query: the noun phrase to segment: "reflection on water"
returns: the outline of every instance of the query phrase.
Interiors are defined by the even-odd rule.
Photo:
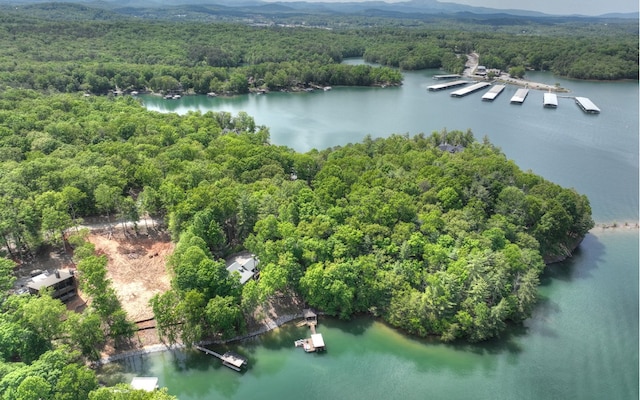
[[[540,300],[530,319],[506,332],[501,338],[483,344],[443,344],[435,340],[409,337],[365,316],[348,322],[321,317],[319,328],[327,345],[326,354],[308,354],[293,345],[294,340],[308,336],[308,330],[289,325],[265,335],[215,350],[233,350],[249,358],[249,369],[241,375],[221,365],[220,361],[197,352],[170,352],[134,357],[122,363],[133,374],[159,376],[160,382],[181,399],[428,399],[638,399],[638,231],[633,228],[590,233],[572,259],[550,266],[541,277]],[[358,141],[366,135],[385,136],[394,133],[427,133],[442,129],[472,129],[478,139],[485,135],[520,166],[589,196],[596,222],[638,221],[638,83],[603,83],[568,81],[542,73],[532,73],[532,80],[558,82],[578,95],[589,97],[604,111],[598,116],[585,115],[570,99],[561,99],[558,109],[548,113],[541,106],[542,93],[534,91],[521,107],[511,106],[508,101],[516,88],[510,87],[490,105],[474,95],[452,100],[447,93],[429,93],[425,90],[436,70],[406,73],[402,88],[335,88],[331,91],[306,94],[273,93],[266,96],[240,96],[229,98],[184,97],[177,102],[144,97],[145,105],[150,109],[183,113],[189,110],[245,112],[270,128],[272,142],[304,151]]]

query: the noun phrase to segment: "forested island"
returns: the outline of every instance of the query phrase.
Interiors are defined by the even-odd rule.
[[[0,224],[0,241],[6,258],[1,261],[2,316],[0,323],[0,392],[4,398],[115,399],[122,390],[139,399],[170,399],[166,391],[136,392],[125,386],[99,388],[95,372],[85,365],[100,358],[99,348],[108,340],[124,344],[136,332],[106,276],[107,257],[98,253],[78,227],[86,216],[106,215],[114,224],[147,215],[165,221],[177,248],[167,263],[172,275],[172,289],[153,298],[152,303],[160,335],[169,343],[193,344],[203,340],[230,338],[245,332],[245,316],[273,296],[294,294],[328,315],[344,318],[366,313],[414,335],[478,342],[499,336],[510,325],[530,316],[544,263],[569,256],[593,224],[588,199],[574,190],[563,188],[529,172],[522,171],[490,142],[474,138],[471,130],[371,138],[345,146],[299,153],[270,143],[268,127],[260,126],[247,113],[192,113],[182,116],[149,112],[132,96],[114,96],[114,91],[247,93],[251,88],[288,89],[301,85],[380,85],[401,83],[401,73],[395,67],[406,69],[442,67],[455,73],[462,54],[475,49],[504,68],[515,65],[554,70],[569,76],[589,59],[598,79],[637,78],[637,37],[621,34],[585,39],[570,34],[546,37],[518,35],[505,44],[503,33],[398,28],[338,30],[248,27],[243,25],[131,21],[56,21],[9,14],[0,17]],[[44,293],[40,296],[14,295],[12,269],[49,245],[72,252],[83,292],[91,297],[91,306],[80,315]],[[241,285],[237,276],[226,271],[224,257],[247,249],[259,259],[260,278]],[[341,65],[344,57],[360,57],[386,65],[382,67]],[[562,49],[576,49],[570,59]]]

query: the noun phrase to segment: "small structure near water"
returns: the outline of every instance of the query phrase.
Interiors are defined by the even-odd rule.
[[[143,390],[148,392],[152,392],[158,389],[158,377],[134,377],[130,384],[133,389],[138,390]]]
[[[322,334],[316,332],[317,320],[317,314],[310,309],[304,309],[304,319],[296,324],[300,326],[308,325],[312,333],[310,338],[300,339],[294,342],[295,347],[302,347],[304,351],[309,353],[314,352],[321,352],[326,350],[326,348]]]
[[[241,372],[243,368],[247,367],[248,360],[244,357],[236,353],[232,352],[227,352],[222,355],[218,353],[200,346],[195,345],[195,348],[209,355],[211,355],[222,360],[223,365],[238,372]]]

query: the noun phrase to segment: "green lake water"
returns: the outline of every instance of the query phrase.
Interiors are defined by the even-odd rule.
[[[639,239],[637,230],[624,228],[610,231],[597,230],[587,236],[573,259],[547,268],[540,289],[541,299],[532,317],[497,340],[477,345],[450,345],[408,337],[378,321],[363,317],[347,322],[322,317],[318,329],[323,335],[328,348],[326,354],[307,354],[292,345],[294,340],[307,336],[307,329],[286,326],[262,336],[215,350],[233,350],[249,357],[249,369],[241,375],[221,365],[219,360],[198,353],[166,352],[133,357],[121,362],[130,374],[158,376],[161,384],[181,399],[628,399],[638,399],[638,295]],[[472,129],[478,139],[486,135],[523,169],[528,169],[564,186],[573,187],[590,197],[595,222],[638,222],[638,82],[597,83],[563,80],[546,73],[527,73],[530,79],[547,83],[559,83],[574,95],[588,97],[603,110],[600,115],[586,115],[568,98],[560,98],[558,110],[542,108],[542,92],[532,91],[522,107],[508,104],[517,87],[509,86],[493,103],[481,102],[481,92],[457,100],[445,92],[426,92],[436,71],[406,72],[402,88],[335,88],[328,92],[300,93],[276,93],[225,98],[187,97],[174,102],[143,95],[146,108],[163,112],[212,111],[246,112],[271,130],[271,142],[304,151],[358,141],[368,134],[375,137],[398,133],[427,133],[442,129]]]

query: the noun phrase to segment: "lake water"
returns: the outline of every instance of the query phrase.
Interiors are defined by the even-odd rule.
[[[366,318],[345,322],[322,318],[319,327],[328,346],[326,355],[307,354],[293,347],[293,340],[306,336],[306,329],[287,326],[258,338],[232,345],[231,349],[248,356],[250,368],[241,375],[220,365],[220,361],[200,354],[168,352],[132,357],[123,363],[132,374],[159,376],[161,385],[181,399],[328,399],[638,399],[638,282],[639,250],[637,229],[597,230],[588,235],[573,259],[547,268],[540,289],[542,298],[533,315],[523,326],[514,328],[501,339],[478,345],[448,345],[407,337],[377,321]],[[155,111],[185,113],[190,110],[244,112],[270,128],[272,143],[304,151],[358,141],[368,134],[375,137],[398,133],[429,133],[443,129],[471,129],[479,140],[485,135],[523,169],[528,169],[566,187],[573,187],[590,198],[596,223],[638,223],[638,189],[639,95],[637,82],[600,83],[565,80],[546,73],[527,73],[528,79],[567,87],[572,95],[589,97],[603,112],[598,115],[584,114],[570,98],[560,98],[557,110],[542,108],[542,92],[532,90],[522,106],[508,103],[517,88],[511,85],[492,103],[480,101],[482,91],[463,98],[451,98],[448,91],[427,92],[436,71],[407,72],[402,87],[380,88],[335,88],[326,92],[250,95],[228,98],[184,97],[176,102],[143,95],[146,107]]]

